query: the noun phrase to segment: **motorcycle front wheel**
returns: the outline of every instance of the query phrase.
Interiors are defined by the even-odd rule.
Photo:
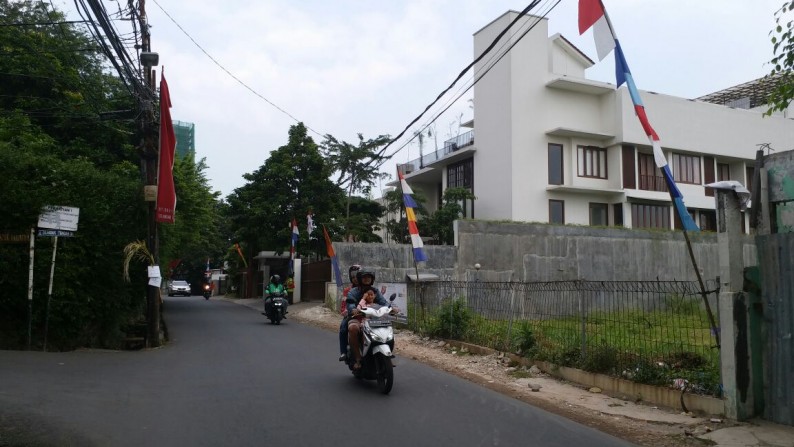
[[[378,390],[383,394],[389,394],[393,386],[394,379],[393,372],[393,367],[389,359],[381,353],[375,355],[375,361]]]

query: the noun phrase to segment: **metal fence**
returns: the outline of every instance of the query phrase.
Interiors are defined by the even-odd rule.
[[[460,281],[440,281],[408,285],[409,328],[421,333],[468,342],[555,363],[564,366],[573,366],[594,372],[611,374],[651,384],[668,385],[677,379],[677,385],[691,384],[693,391],[717,394],[719,385],[719,353],[698,283],[675,281],[628,282],[577,281],[526,283]],[[716,309],[718,281],[708,281],[707,286],[711,308]]]

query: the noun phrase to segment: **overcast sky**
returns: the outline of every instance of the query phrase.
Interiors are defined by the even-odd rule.
[[[394,1],[309,0],[147,0],[146,6],[152,28],[152,50],[158,53],[171,91],[173,119],[196,123],[196,157],[207,157],[209,183],[224,196],[245,183],[241,175],[261,167],[271,151],[287,143],[287,130],[295,121],[237,82],[207,57],[163,12],[163,8],[213,58],[252,89],[323,136],[328,133],[355,144],[358,132],[371,139],[381,134],[396,135],[440,93],[473,58],[472,34],[508,10],[520,11],[529,3],[503,0],[416,0]],[[692,98],[761,77],[770,71],[771,45],[768,32],[774,27],[774,13],[784,0],[603,0],[639,89]],[[548,14],[550,34],[560,33],[597,62],[591,30],[579,37],[577,29],[577,0],[563,0]],[[436,122],[436,133],[442,138],[457,130],[457,120],[462,112],[464,121],[473,118],[467,102],[470,92]],[[615,83],[612,54],[587,71],[587,78]],[[393,175],[395,163],[403,163],[419,156],[418,147],[415,143],[400,151],[384,169]],[[540,15],[555,2],[544,0],[534,13]],[[74,10],[72,1],[60,0],[60,9]],[[111,13],[118,9],[114,2],[103,2]],[[309,132],[318,144],[322,136]]]

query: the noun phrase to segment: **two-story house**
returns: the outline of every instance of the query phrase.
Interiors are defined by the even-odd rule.
[[[524,221],[638,228],[673,228],[677,225],[669,194],[653,158],[651,146],[638,121],[627,88],[585,79],[585,70],[595,63],[561,35],[548,36],[548,20],[526,15],[522,21],[539,22],[474,87],[473,105],[474,119],[465,124],[474,129],[447,142],[441,150],[399,167],[414,191],[422,190],[431,211],[437,208],[444,189],[456,186],[470,188],[478,199],[465,205],[466,218]],[[762,79],[695,99],[680,98],[648,91],[640,92],[651,123],[658,134],[675,180],[696,223],[704,230],[715,229],[714,194],[703,185],[720,180],[737,180],[747,185],[752,175],[755,154],[759,144],[768,143],[777,148],[789,148],[794,140],[794,121],[788,118],[788,112],[764,116],[763,100],[771,83]],[[501,16],[474,34],[474,55],[479,55],[518,14],[512,11]],[[494,60],[486,57],[474,70],[482,74]],[[601,63],[612,63],[609,57]]]

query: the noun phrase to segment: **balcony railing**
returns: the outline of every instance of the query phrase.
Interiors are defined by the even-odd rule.
[[[647,175],[639,175],[639,189],[642,190],[652,191],[667,192],[668,190],[665,180],[663,176]]]
[[[460,149],[474,144],[474,130],[470,131],[445,141],[442,148],[407,163],[398,165],[398,169],[403,175],[421,169],[425,166],[441,159],[447,155]]]

